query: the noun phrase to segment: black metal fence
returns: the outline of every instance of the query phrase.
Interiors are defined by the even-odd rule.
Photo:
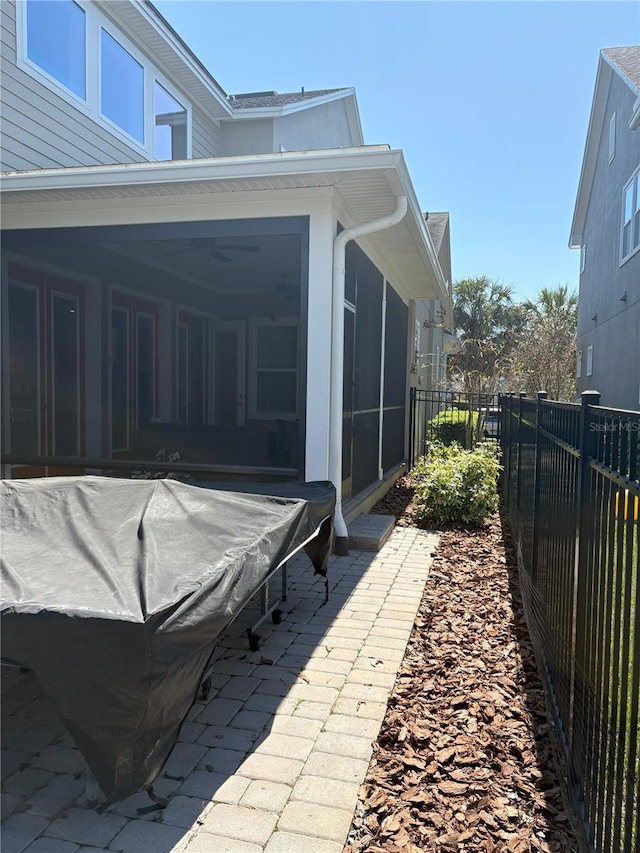
[[[601,853],[637,853],[640,845],[638,767],[639,763],[640,593],[638,587],[640,494],[639,471],[640,413],[599,407],[599,393],[586,392],[580,405],[554,402],[541,393],[537,400],[511,394],[500,397],[503,462],[502,491],[518,553],[521,585],[528,625],[545,677],[552,715],[565,763],[567,791],[580,819],[584,849]]]
[[[448,432],[450,438],[455,438],[467,447],[471,447],[484,438],[498,438],[500,428],[498,395],[447,391],[435,391],[416,388],[410,388],[409,452],[409,468],[413,467],[419,457],[426,454],[430,442]]]

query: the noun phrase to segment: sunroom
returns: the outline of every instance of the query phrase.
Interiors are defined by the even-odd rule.
[[[443,298],[445,285],[401,152],[378,147],[16,173],[3,176],[3,476],[47,476],[169,458],[214,479],[339,480],[346,500],[385,480],[405,459],[407,386],[414,299]],[[405,207],[392,223],[383,220],[369,235],[350,230],[398,210],[400,198]],[[339,254],[337,235],[345,229],[346,252]]]

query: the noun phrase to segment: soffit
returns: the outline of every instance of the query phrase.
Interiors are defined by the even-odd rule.
[[[59,170],[54,176],[59,184],[53,189],[39,189],[46,181],[45,173],[15,173],[5,178],[2,199],[7,225],[15,204],[51,208],[51,221],[55,222],[55,206],[80,201],[93,201],[97,210],[102,200],[148,199],[152,208],[154,199],[236,194],[239,201],[246,192],[332,188],[339,197],[338,208],[347,212],[346,226],[372,220],[392,213],[399,194],[413,195],[413,188],[407,182],[401,153],[378,149],[367,153],[379,162],[367,166],[365,157],[347,157],[340,168],[330,169],[331,151],[322,161],[322,168],[314,170],[312,161],[304,170],[304,157],[291,158],[292,169],[289,173],[282,158],[239,158],[237,174],[219,175],[226,158],[208,161],[186,161],[181,171],[173,164],[137,164],[130,167]],[[406,217],[397,225],[363,239],[363,246],[375,247],[375,254],[382,271],[405,298],[445,298],[442,275],[415,196]],[[114,181],[104,185],[82,186],[79,179],[90,180],[92,172],[105,177],[111,169]],[[243,165],[257,165],[260,174],[241,174]],[[84,211],[82,225],[91,225],[90,212]],[[11,189],[14,181],[21,178],[20,189]],[[158,176],[156,181],[149,180],[150,175]],[[280,173],[272,174],[276,164]],[[146,206],[137,204],[137,212]]]

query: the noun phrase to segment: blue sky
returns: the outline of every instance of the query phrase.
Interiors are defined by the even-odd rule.
[[[532,297],[538,288],[564,282],[577,289],[578,254],[567,247],[600,49],[640,42],[640,5],[635,2],[451,2],[267,2],[210,2],[206,0],[157,0],[156,5],[228,93],[269,90],[281,92],[351,86],[356,88],[365,139],[367,144],[387,143],[403,150],[423,210],[448,210],[451,215],[453,278],[484,274],[513,286],[517,298]]]

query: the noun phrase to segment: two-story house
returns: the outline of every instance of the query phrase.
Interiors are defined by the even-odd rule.
[[[401,151],[364,145],[354,89],[227,95],[156,9],[146,0],[61,0],[46,2],[5,0],[0,7],[2,42],[2,298],[3,476],[28,476],[102,469],[115,460],[152,460],[160,449],[200,466],[204,475],[221,478],[332,480],[352,510],[396,477],[406,456],[406,414],[417,300],[449,301],[448,286]],[[336,519],[339,539],[347,536],[339,504]]]
[[[580,250],[579,309],[577,339],[578,354],[577,377],[578,392],[593,388],[600,392],[602,405],[636,410],[640,404],[640,46],[604,49],[600,53],[595,89],[569,245]]]

